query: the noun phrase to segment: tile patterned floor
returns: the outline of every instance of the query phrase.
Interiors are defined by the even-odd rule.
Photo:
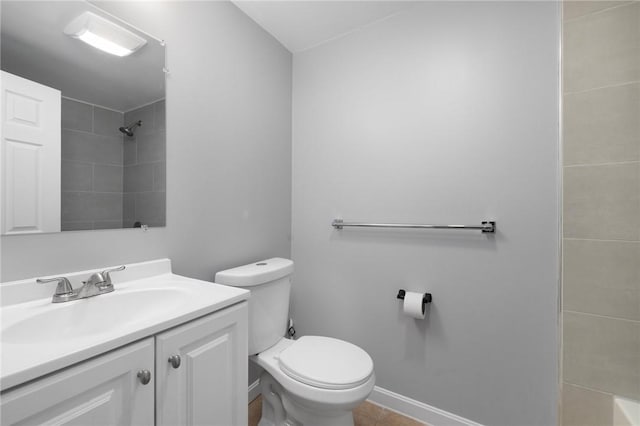
[[[355,426],[426,426],[425,424],[369,402],[365,402],[354,410],[354,420]],[[262,403],[260,396],[249,404],[249,426],[257,426],[259,420],[261,415]]]

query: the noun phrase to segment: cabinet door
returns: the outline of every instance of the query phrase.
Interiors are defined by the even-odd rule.
[[[1,425],[75,425],[79,426],[96,425],[154,425],[154,380],[144,386],[137,377],[138,370],[148,370],[152,372],[154,367],[153,338],[149,338],[95,358],[31,383],[3,393],[1,397]]]
[[[2,225],[1,229],[3,234],[12,234],[54,232],[60,231],[61,205],[61,93],[57,90],[3,71],[0,74],[1,97],[0,112],[1,155],[2,183]]]
[[[246,301],[239,304],[180,326],[156,336],[156,425],[176,426],[207,425],[231,426],[247,425],[247,377],[248,359],[247,326],[248,318]],[[171,356],[180,356],[180,365],[175,367],[168,361]]]

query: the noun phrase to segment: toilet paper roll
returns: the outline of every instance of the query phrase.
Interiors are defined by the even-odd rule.
[[[424,293],[410,292],[407,291],[404,296],[403,311],[408,316],[418,319],[425,319],[425,304],[423,304]]]

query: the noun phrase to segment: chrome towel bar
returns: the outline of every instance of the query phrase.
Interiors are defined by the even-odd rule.
[[[383,223],[369,223],[349,222],[345,222],[341,219],[333,219],[332,226],[336,229],[342,229],[345,227],[356,227],[379,228],[400,228],[423,229],[444,229],[467,230],[478,230],[484,233],[495,233],[496,229],[496,221],[484,221],[479,225],[442,225],[420,224]]]

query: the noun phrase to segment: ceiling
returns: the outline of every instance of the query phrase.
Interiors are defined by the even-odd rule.
[[[416,3],[409,1],[317,1],[296,0],[282,1],[260,0],[233,0],[234,4],[272,35],[289,50],[294,53],[303,51],[356,30],[362,27],[385,18],[409,7]]]
[[[159,42],[139,32],[84,1],[6,1],[2,2],[1,25],[1,64],[3,70],[60,90],[64,96],[124,112],[160,99],[164,97],[164,49]],[[138,51],[127,57],[117,57],[98,50],[78,40],[67,36],[62,32],[69,22],[86,10],[90,10],[138,34],[147,40],[147,44]]]

